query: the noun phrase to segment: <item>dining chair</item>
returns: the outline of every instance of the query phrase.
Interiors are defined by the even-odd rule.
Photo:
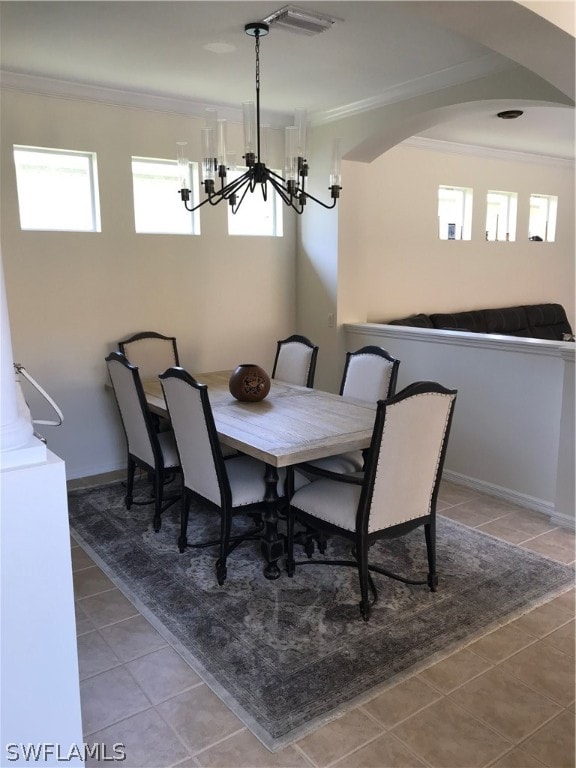
[[[272,378],[298,385],[312,388],[314,381],[316,362],[319,348],[306,337],[299,335],[292,335],[278,342],[272,374]]]
[[[179,498],[179,494],[164,498],[164,487],[166,482],[173,473],[180,472],[180,468],[173,431],[169,430],[158,432],[147,404],[138,368],[130,363],[124,354],[118,352],[113,352],[106,357],[106,361],[125,436],[127,449],[127,475],[125,504],[128,511],[133,504],[141,505],[150,504],[152,501],[134,501],[133,496],[134,479],[136,466],[142,467],[152,479],[154,508],[153,525],[155,532],[161,529],[161,514]]]
[[[173,366],[179,366],[180,364],[176,340],[174,336],[166,336],[153,331],[144,331],[118,342],[119,351],[126,356],[129,362],[138,367],[142,379],[156,378],[160,373]]]
[[[289,577],[294,575],[296,565],[329,564],[355,567],[358,572],[361,596],[360,612],[366,622],[379,596],[370,572],[380,573],[408,584],[426,584],[433,593],[439,581],[436,570],[436,504],[457,392],[434,382],[415,382],[391,398],[378,402],[374,429],[364,472],[353,475],[336,475],[332,478],[321,478],[293,492],[293,471],[289,471],[287,481],[289,498],[287,532],[287,554],[286,567]],[[429,573],[424,580],[399,575],[368,561],[369,548],[379,539],[399,537],[418,527],[424,528]],[[352,560],[307,560],[297,564],[294,559],[294,528],[296,519],[307,526],[349,539],[352,543]],[[385,558],[385,548],[381,547],[380,554]],[[369,588],[373,597],[369,601]]]
[[[390,398],[395,392],[400,361],[392,357],[387,351],[380,347],[370,345],[353,352],[347,352],[339,395],[375,404],[380,400]],[[347,473],[363,471],[365,452],[359,450],[319,459],[306,465],[309,470],[314,470],[317,474],[326,473]]]
[[[173,367],[159,376],[174,432],[183,473],[183,489],[180,533],[178,541],[179,552],[184,552],[187,546],[205,546],[215,543],[219,544],[219,555],[216,565],[216,575],[219,586],[223,584],[227,576],[227,557],[240,543],[259,534],[263,529],[259,514],[255,516],[256,527],[232,538],[231,533],[233,515],[240,511],[249,513],[263,507],[266,492],[264,463],[243,454],[224,460],[215,425],[207,386],[199,383],[185,370]],[[188,544],[187,533],[190,505],[193,497],[199,497],[216,509],[220,516],[220,536],[216,541]],[[284,473],[277,486],[278,495],[283,497]]]

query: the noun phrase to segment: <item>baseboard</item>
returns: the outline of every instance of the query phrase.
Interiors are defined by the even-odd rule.
[[[557,512],[553,503],[529,496],[507,488],[466,476],[450,470],[444,470],[443,478],[454,483],[504,500],[522,507],[536,511],[547,516],[553,524],[574,530],[575,526],[574,519]]]
[[[554,513],[550,515],[550,522],[560,527],[567,528],[572,530],[576,530],[576,522],[574,518],[563,514],[558,512],[554,512]]]

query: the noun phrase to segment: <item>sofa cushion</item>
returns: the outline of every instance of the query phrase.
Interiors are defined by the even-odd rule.
[[[486,325],[486,332],[488,333],[526,337],[532,336],[525,307],[521,306],[497,308],[484,309]]]
[[[546,304],[528,305],[523,307],[526,313],[530,331],[529,335],[538,338],[543,339],[562,340],[564,333],[571,334],[572,330],[567,318],[566,313],[562,305],[553,303]]]
[[[421,313],[419,313],[400,319],[389,321],[387,324],[427,328],[432,328],[434,327],[428,315]]]
[[[438,313],[430,315],[433,326],[438,329],[467,331],[471,332],[482,333],[486,333],[485,319],[483,310],[474,310],[465,312],[451,313]]]

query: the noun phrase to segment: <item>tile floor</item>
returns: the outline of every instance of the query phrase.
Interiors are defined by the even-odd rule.
[[[84,741],[105,744],[123,743],[126,748],[126,761],[117,764],[139,768],[297,768],[481,768],[566,768],[575,766],[574,616],[576,591],[571,590],[400,683],[278,753],[269,753],[107,578],[78,545],[72,542]],[[443,515],[565,563],[575,563],[575,537],[571,532],[553,527],[542,515],[446,482],[442,488],[439,510]]]

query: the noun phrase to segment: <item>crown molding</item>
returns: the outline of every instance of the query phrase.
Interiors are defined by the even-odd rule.
[[[470,156],[516,162],[520,162],[559,167],[570,170],[574,170],[576,162],[572,159],[516,151],[492,148],[476,145],[459,143],[419,137],[412,137],[403,141],[397,146],[401,147],[452,154]]]
[[[45,96],[98,103],[113,106],[147,110],[185,116],[203,118],[206,107],[217,107],[219,116],[238,123],[242,123],[242,108],[202,102],[191,99],[183,99],[134,91],[123,90],[13,72],[0,69],[0,89],[11,90]],[[261,116],[273,128],[283,128],[292,118],[288,115],[280,115],[263,111]]]
[[[320,125],[356,115],[438,90],[468,82],[511,69],[510,61],[497,54],[487,54],[482,57],[431,73],[396,85],[385,90],[377,96],[348,104],[334,109],[312,114],[311,118],[313,125]]]

